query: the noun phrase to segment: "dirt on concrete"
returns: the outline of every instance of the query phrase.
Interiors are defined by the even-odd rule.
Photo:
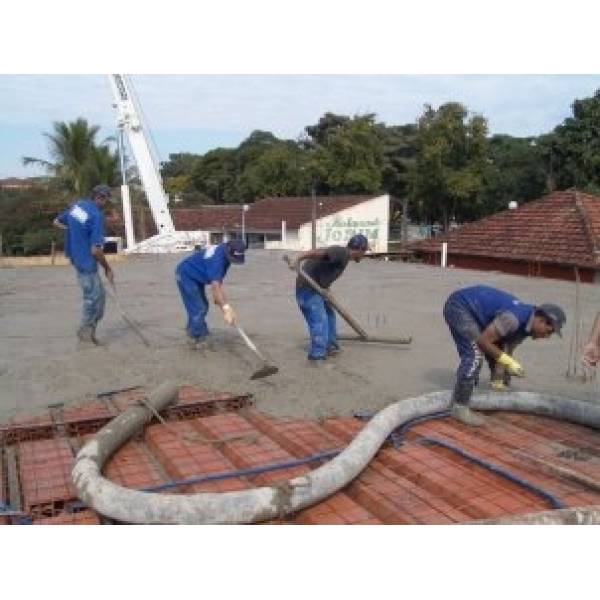
[[[69,266],[0,268],[0,422],[18,413],[30,413],[49,404],[78,402],[102,392],[138,385],[151,388],[168,379],[222,391],[253,393],[258,408],[275,415],[321,417],[333,414],[349,414],[355,410],[375,410],[400,399],[452,386],[458,357],[441,312],[446,297],[457,288],[483,282],[510,291],[529,303],[553,302],[562,305],[569,316],[563,339],[554,336],[548,341],[527,340],[515,353],[526,369],[527,377],[512,384],[516,389],[553,392],[594,402],[598,396],[598,383],[565,378],[574,324],[575,284],[545,279],[513,276],[505,274],[364,259],[360,264],[351,263],[331,291],[371,335],[413,335],[411,346],[386,346],[344,341],[341,354],[315,366],[306,359],[308,335],[294,296],[294,275],[283,262],[281,251],[248,251],[246,265],[232,266],[224,285],[230,301],[238,313],[239,321],[256,344],[281,369],[276,376],[251,382],[250,377],[260,364],[233,329],[224,324],[220,311],[211,305],[208,322],[212,332],[211,348],[202,353],[188,349],[184,333],[185,313],[174,281],[174,268],[183,255],[138,256],[114,266],[122,305],[153,344],[147,349],[122,320],[116,307],[107,298],[107,312],[97,331],[100,347],[81,346],[75,335],[79,319],[81,299],[73,269]],[[600,305],[600,286],[581,284],[583,329],[586,334]],[[490,375],[484,365],[480,386],[487,388]],[[353,333],[339,318],[339,332]]]

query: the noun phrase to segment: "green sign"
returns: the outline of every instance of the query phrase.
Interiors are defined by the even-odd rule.
[[[324,228],[325,232],[323,236],[320,236],[319,242],[324,243],[335,243],[346,242],[354,235],[360,233],[366,236],[368,240],[374,242],[378,241],[379,237],[380,219],[357,221],[350,217],[342,218],[338,216],[324,223]]]

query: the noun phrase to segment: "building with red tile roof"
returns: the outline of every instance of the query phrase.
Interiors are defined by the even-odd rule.
[[[211,243],[217,243],[223,239],[241,236],[243,227],[249,246],[276,249],[306,250],[311,248],[311,226],[313,199],[309,197],[268,197],[249,204],[205,205],[193,208],[173,208],[171,213],[176,229],[183,231],[205,231]],[[389,196],[385,194],[380,196],[364,195],[330,196],[316,196],[317,246],[345,243],[354,233],[363,233],[368,237],[372,250],[387,252],[389,221]],[[136,214],[136,239],[143,239],[156,233],[150,212],[145,210],[144,215]],[[114,216],[106,218],[113,231],[122,234],[123,227],[121,216],[115,211]],[[140,229],[140,220],[148,226]]]
[[[414,251],[429,264],[440,264],[442,243],[447,242],[448,264],[457,267],[499,271],[522,275],[546,277],[567,280],[576,280],[576,269],[582,281],[591,282],[596,280],[600,271],[600,197],[571,189],[564,191],[557,191],[513,209],[506,210],[475,222],[465,224],[454,230],[436,237],[413,244]]]

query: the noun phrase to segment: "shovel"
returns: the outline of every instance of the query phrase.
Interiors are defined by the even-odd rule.
[[[244,331],[237,323],[233,323],[233,325],[246,344],[256,355],[263,363],[262,367],[255,371],[250,378],[252,380],[264,378],[276,374],[279,368],[271,364],[267,360],[250,339]]]
[[[138,336],[144,345],[148,347],[150,346],[150,343],[141,331],[138,325],[131,320],[123,308],[120,302],[114,283],[110,283],[109,296],[113,299],[122,318],[125,322]]]

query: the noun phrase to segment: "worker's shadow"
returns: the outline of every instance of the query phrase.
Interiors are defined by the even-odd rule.
[[[453,386],[455,378],[455,371],[450,369],[437,368],[433,368],[423,372],[423,377],[427,382],[435,384],[438,388],[448,389]]]

